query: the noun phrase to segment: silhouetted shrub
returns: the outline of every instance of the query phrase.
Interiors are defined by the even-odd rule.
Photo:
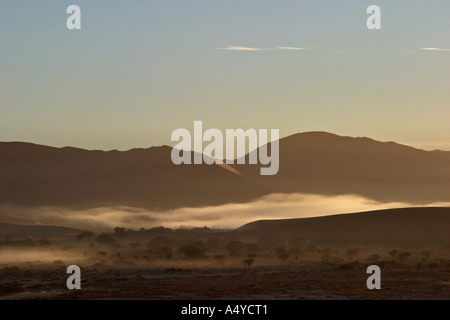
[[[287,250],[283,247],[280,247],[276,249],[276,254],[278,258],[282,260],[287,260],[285,259],[289,258],[289,254]]]
[[[171,259],[172,257],[172,248],[167,246],[163,246],[165,247],[161,247],[159,251],[162,256],[167,259]]]
[[[219,239],[217,238],[208,238],[207,242],[206,243],[207,247],[210,249],[217,249],[219,247],[220,243]]]
[[[243,260],[242,262],[245,266],[249,267],[253,264],[254,260],[252,259],[245,259],[247,260]]]
[[[101,244],[111,244],[109,245],[116,243],[116,240],[109,234],[102,234],[97,236],[96,241]]]
[[[125,239],[123,238],[128,238],[130,231],[126,231],[125,228],[120,227],[116,227],[115,229],[114,227],[114,236],[118,238]]]
[[[244,248],[244,244],[240,241],[230,241],[226,246],[226,248],[230,253],[233,252],[239,253]]]
[[[258,245],[259,244],[253,243],[249,244],[247,244],[247,252],[250,253],[254,253],[259,251],[260,249]]]
[[[132,242],[128,245],[132,248],[138,248],[142,246],[142,243],[138,242]]]
[[[398,257],[399,251],[397,250],[393,250],[389,251],[389,254],[392,259],[397,259]]]
[[[345,254],[348,258],[352,259],[358,255],[359,255],[360,249],[358,248],[351,248],[347,250]]]
[[[367,258],[367,261],[379,261],[381,258],[381,256],[377,254],[373,254]]]
[[[88,231],[81,233],[76,236],[77,241],[78,240],[90,239],[95,235],[92,232]]]
[[[281,239],[273,237],[260,237],[257,242],[260,248],[273,249],[284,245],[284,241]]]
[[[405,262],[411,257],[411,253],[409,252],[401,252],[400,254],[399,252],[399,257],[400,261]]]
[[[296,248],[302,250],[306,247],[306,240],[302,237],[294,237],[289,240],[289,247],[292,248]]]
[[[431,271],[433,271],[440,266],[436,263],[431,263],[427,266],[429,267]]]
[[[158,236],[152,239],[147,243],[147,247],[149,248],[153,248],[168,247],[172,245],[173,243],[174,242],[170,239],[164,236]]]
[[[239,256],[240,255],[238,251],[234,250],[233,250],[229,252],[229,256],[234,258]]]
[[[184,255],[188,258],[196,259],[199,258],[205,258],[205,253],[203,249],[192,245],[184,245],[179,248],[179,252]]]
[[[41,239],[43,240],[39,240],[38,244],[41,246],[50,246],[51,244],[51,242],[47,239]]]
[[[431,256],[431,251],[425,250],[427,251],[423,251],[422,254],[423,260],[424,262],[428,260]]]

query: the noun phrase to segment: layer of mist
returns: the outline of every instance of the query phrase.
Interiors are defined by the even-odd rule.
[[[34,207],[30,208],[5,205],[0,206],[0,222],[37,225],[53,225],[84,229],[95,231],[106,231],[118,226],[135,229],[162,226],[173,228],[188,227],[236,228],[252,221],[264,219],[281,219],[311,217],[402,207],[415,207],[414,203],[396,202],[382,203],[357,195],[350,195],[328,196],[296,193],[298,194],[271,194],[247,203],[234,203],[215,206],[199,207],[188,207],[165,211],[150,211],[142,208],[124,207],[103,207],[86,210],[71,210],[66,208],[50,207]],[[429,203],[427,206],[450,206],[450,203]]]

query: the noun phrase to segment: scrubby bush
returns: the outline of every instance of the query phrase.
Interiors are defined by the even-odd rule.
[[[398,258],[399,251],[397,250],[390,250],[389,253],[390,257],[395,260],[396,259]]]
[[[286,260],[290,256],[288,251],[283,247],[280,247],[276,249],[276,253],[277,257],[281,260]]]
[[[247,260],[243,260],[242,262],[245,266],[249,267],[253,264],[254,260],[252,259],[245,259]]]
[[[231,241],[226,245],[226,249],[230,252],[232,252],[234,251],[238,253],[244,248],[244,244],[240,241]]]
[[[179,248],[179,252],[184,255],[188,258],[195,259],[202,258],[206,258],[204,249],[193,245],[184,245]]]
[[[379,261],[381,258],[381,256],[377,254],[374,254],[370,255],[367,259],[367,261]]]
[[[100,244],[111,245],[116,243],[117,241],[109,234],[101,234],[97,236],[96,241]]]
[[[351,248],[347,250],[345,254],[348,258],[352,259],[359,255],[360,249],[358,248]]]
[[[171,259],[172,257],[172,248],[167,246],[165,246],[160,248],[159,252],[163,257],[167,259]]]
[[[411,257],[411,253],[409,252],[401,252],[400,254],[399,252],[399,257],[400,261],[405,262]]]
[[[136,249],[142,246],[142,243],[138,242],[131,242],[129,245],[130,247]]]
[[[91,239],[94,235],[95,234],[89,231],[85,231],[87,232],[83,232],[77,235],[76,238],[78,240],[80,240]]]

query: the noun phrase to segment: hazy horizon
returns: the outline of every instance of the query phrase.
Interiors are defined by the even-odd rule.
[[[113,151],[117,151],[124,152],[129,151],[135,149],[143,149],[155,147],[162,147],[167,146],[172,148],[177,142],[170,141],[166,144],[158,145],[153,145],[137,146],[129,148],[119,149],[121,148],[105,148],[101,149],[97,148],[86,148],[74,145],[68,145],[64,144],[58,145],[50,145],[36,142],[11,140],[12,141],[0,141],[0,143],[27,143],[55,148],[61,148],[70,147],[87,150],[88,151],[106,151],[104,152]],[[368,138],[382,143],[391,142],[406,146],[412,147],[416,149],[427,151],[443,151],[445,152],[450,151],[450,145],[449,149],[421,148],[420,143],[417,145],[399,142],[398,141],[388,140],[385,141],[376,139],[372,137],[366,136],[351,136],[339,135],[338,136],[342,137],[359,138]],[[280,136],[280,140],[297,134],[314,133],[325,133],[329,134],[336,135],[336,134],[332,132],[320,131],[307,131],[305,132],[299,132],[284,136]],[[207,146],[208,142],[203,142],[203,146]],[[248,147],[246,150],[248,151]]]

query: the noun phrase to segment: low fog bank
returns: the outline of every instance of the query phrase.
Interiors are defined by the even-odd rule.
[[[83,257],[80,252],[72,250],[70,252],[67,250],[73,248],[56,248],[49,245],[45,247],[42,246],[31,248],[24,247],[20,248],[16,247],[12,248],[4,247],[0,248],[0,266],[15,263],[25,263],[29,262],[38,263],[51,263],[55,265],[63,264],[63,262],[77,263],[82,261]]]
[[[109,231],[118,226],[135,229],[162,226],[171,228],[190,227],[235,228],[256,220],[267,219],[280,219],[312,217],[346,213],[404,207],[414,207],[418,206],[404,202],[394,202],[384,203],[356,195],[348,195],[330,196],[306,194],[268,194],[251,202],[241,204],[235,203],[216,206],[200,207],[188,207],[165,211],[150,211],[142,208],[122,207],[104,207],[85,210],[73,210],[65,208],[49,207],[36,207],[30,208],[4,205],[0,206],[0,222],[37,225],[55,225],[97,231]],[[450,202],[429,203],[427,206],[450,206]]]

